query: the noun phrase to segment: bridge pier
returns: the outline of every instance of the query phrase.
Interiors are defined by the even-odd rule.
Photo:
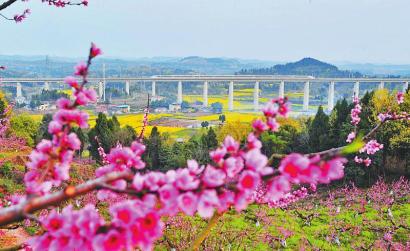
[[[126,95],[128,95],[129,97],[130,93],[130,85],[129,81],[126,81],[125,84],[125,91]]]
[[[183,99],[182,94],[182,81],[179,81],[178,84],[178,89],[177,98],[177,102],[178,104],[182,104]]]
[[[284,98],[285,94],[284,90],[285,88],[285,82],[283,81],[281,81],[279,85],[279,98]]]
[[[154,81],[152,81],[151,92],[151,96],[154,97],[156,96],[156,82]]]
[[[203,85],[203,106],[204,108],[208,107],[208,83],[206,80]]]
[[[234,107],[233,103],[234,93],[233,95],[234,89],[233,90],[234,86],[234,82],[232,81],[230,81],[229,86],[228,103],[228,109],[229,111],[233,111]]]
[[[26,101],[22,94],[22,86],[20,82],[18,82],[16,88],[16,99],[15,99],[17,104],[21,104],[25,102]]]
[[[49,82],[44,82],[44,85],[43,90],[49,91],[50,87],[49,86]]]
[[[255,82],[254,87],[254,110],[257,111],[259,110],[259,82],[257,82],[259,81]]]
[[[355,81],[354,87],[354,91],[353,96],[359,98],[360,94],[360,83],[358,80],[356,83]]]
[[[378,89],[384,89],[384,83],[382,80],[379,84]]]
[[[330,113],[333,109],[334,107],[334,103],[335,87],[335,82],[333,81],[332,80],[329,84],[328,102],[328,110]]]
[[[402,90],[404,94],[406,92],[409,87],[409,82],[404,82],[403,86],[403,90]]]
[[[309,109],[309,99],[310,91],[309,93],[310,89],[309,91],[310,87],[310,84],[308,80],[306,83],[305,81],[304,88],[304,94],[303,107],[303,111],[308,111]]]
[[[16,98],[21,98],[23,96],[22,93],[22,86],[20,82],[17,83],[16,92]]]
[[[103,100],[106,101],[106,81],[104,78],[103,85]]]
[[[99,98],[102,99],[104,94],[104,88],[103,83],[101,80],[99,83],[98,90]]]

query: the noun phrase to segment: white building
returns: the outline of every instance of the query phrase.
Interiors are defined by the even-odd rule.
[[[181,111],[181,104],[177,103],[173,103],[169,105],[169,111],[172,112],[176,112]]]

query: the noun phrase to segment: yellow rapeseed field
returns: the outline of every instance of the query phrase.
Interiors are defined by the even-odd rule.
[[[164,117],[170,117],[178,119],[182,119],[202,121],[218,121],[220,114],[212,114],[200,116],[191,116],[194,114],[185,114],[181,113],[165,114],[166,113],[156,114],[149,114],[149,122]],[[227,123],[237,122],[250,124],[254,120],[262,117],[262,112],[235,112],[223,111]],[[141,132],[144,114],[140,113],[138,114],[128,114],[116,115],[122,127],[127,125],[133,127],[137,133]],[[173,138],[178,137],[184,137],[199,129],[188,129],[183,127],[161,126],[156,126],[161,133],[169,133]],[[227,106],[227,100],[221,96],[219,97],[213,97],[209,99],[209,103],[220,102]],[[90,128],[95,126],[97,115],[92,114],[92,111],[84,110],[90,114],[89,121]],[[185,101],[193,102],[202,98],[200,95],[185,95]],[[41,122],[43,115],[41,114],[31,114],[30,117],[37,122]],[[247,107],[252,108],[252,105],[241,104],[240,102],[236,101],[234,103],[236,110],[239,107]],[[147,136],[151,133],[153,126],[147,126],[144,135]],[[249,93],[253,89],[245,89],[238,91],[240,94]],[[294,121],[289,121],[287,122],[295,126]]]
[[[244,123],[248,123],[256,119],[261,117],[262,113],[250,113],[230,112],[224,112],[223,114],[225,115],[227,123],[228,122],[232,122],[239,121]],[[208,115],[196,117],[198,119],[196,120],[207,121],[215,121],[219,119],[220,114],[211,114],[213,115]]]
[[[28,116],[36,122],[40,123],[42,120],[43,115],[41,114],[31,114]]]
[[[228,109],[228,96],[226,95],[213,95],[208,97],[208,102],[209,106],[210,104],[218,102],[222,104],[223,105],[223,109]],[[183,100],[190,103],[194,103],[196,101],[203,101],[203,96],[201,95],[184,95],[183,98]],[[234,99],[234,104],[233,102],[234,107],[238,108],[239,108],[239,110],[242,105],[240,102]]]
[[[73,93],[72,89],[67,89],[59,91],[61,93],[67,94],[70,98],[71,97]]]

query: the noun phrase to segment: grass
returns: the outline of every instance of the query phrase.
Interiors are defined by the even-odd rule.
[[[339,202],[335,202],[335,205],[341,205],[341,212],[335,216],[330,208],[316,200],[308,198],[285,210],[253,205],[244,211],[239,213],[233,210],[225,213],[204,243],[201,250],[335,250],[353,250],[370,249],[363,247],[368,247],[377,240],[382,239],[384,232],[392,228],[390,220],[386,216],[387,207],[377,211],[370,202],[365,205],[365,211],[358,214],[359,203],[355,203],[350,206],[345,206]],[[157,242],[155,250],[169,250],[173,248],[177,250],[187,250],[194,239],[206,227],[207,221],[197,217],[188,217],[179,215],[176,219],[178,224],[172,223],[164,230],[164,237]],[[24,186],[16,181],[16,176],[7,174],[12,170],[22,171],[23,167],[10,162],[7,173],[4,169],[0,175],[0,198],[8,194],[24,191]],[[391,209],[396,222],[402,221],[402,224],[410,225],[410,209],[409,196],[405,196],[398,199]],[[85,167],[73,167],[71,175],[78,180],[93,178],[93,169],[88,170],[87,178],[83,172]],[[394,241],[404,243],[410,240],[410,232],[403,228],[395,232],[393,237]],[[173,133],[179,137],[195,132],[195,129],[183,129]],[[285,248],[278,239],[283,239],[283,230],[290,231],[291,235],[287,238]],[[303,215],[316,214],[309,223],[297,215],[296,210]],[[0,158],[11,158],[17,154],[13,152],[0,152]],[[31,234],[37,231],[38,227],[28,226],[25,230]],[[107,205],[103,205],[105,209],[100,211],[104,217],[108,217]],[[334,235],[338,237],[339,244],[329,237]],[[169,128],[160,128],[160,132],[168,132]],[[302,205],[316,205],[309,208]],[[325,194],[319,194],[316,198],[320,198]],[[226,114],[230,117],[235,118],[232,114]],[[383,230],[375,232],[374,228]],[[253,115],[249,113],[249,119]],[[130,115],[124,115],[131,119]]]
[[[10,178],[3,177],[1,178],[0,179],[0,187],[3,188],[11,194],[13,194],[17,192],[21,192],[24,191],[25,188],[23,184],[19,184],[14,181],[14,180]],[[3,195],[4,194],[0,193],[0,197],[3,197]]]
[[[379,215],[377,211],[369,207],[364,214],[358,214],[354,208],[342,208],[340,215],[332,216],[328,208],[324,205],[319,205],[311,210],[297,208],[302,215],[317,214],[309,224],[300,218],[296,216],[295,209],[285,210],[260,206],[250,206],[245,212],[239,213],[232,211],[226,213],[204,243],[202,249],[217,250],[300,250],[304,248],[308,250],[352,250],[356,247],[368,246],[383,237],[383,233],[374,232],[366,222],[371,219],[375,219],[371,227],[382,226],[388,231],[390,222]],[[207,222],[197,217],[191,218],[183,216],[178,216],[186,225],[180,228],[171,228],[166,231],[163,239],[167,239],[167,244],[161,241],[155,250],[169,249],[169,244],[181,247],[185,241],[187,247],[205,226]],[[410,205],[406,203],[394,206],[393,215],[409,222],[410,218]],[[394,236],[394,240],[403,243],[409,240],[409,232],[402,228]],[[282,229],[292,232],[290,237],[286,239],[286,247],[281,246],[279,239],[283,239]],[[337,234],[340,244],[328,238],[333,234]],[[344,227],[348,230],[336,230]],[[266,241],[271,237],[271,242]]]

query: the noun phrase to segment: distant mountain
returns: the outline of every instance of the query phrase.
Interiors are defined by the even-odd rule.
[[[362,77],[362,73],[344,70],[340,70],[335,66],[331,64],[326,63],[313,58],[305,58],[301,60],[296,62],[284,64],[278,64],[272,67],[267,68],[263,68],[243,69],[236,74],[242,75],[302,75],[318,77]]]
[[[174,62],[174,66],[180,69],[190,69],[200,73],[207,74],[231,74],[246,66],[237,59],[225,58],[208,58],[195,56],[191,56],[187,57],[181,59],[176,62]]]
[[[369,75],[381,77],[399,77],[397,76],[405,77],[409,77],[410,75],[410,65],[408,64],[399,65],[397,64],[373,64],[365,63],[367,64],[349,63],[341,63],[337,64],[340,69],[345,70],[353,70],[358,71],[364,74]]]
[[[129,59],[107,58],[99,58],[93,62],[91,76],[102,76],[102,65],[105,64],[107,77],[115,77],[120,76],[124,77],[139,76],[165,75],[198,74],[232,74],[244,68],[251,68],[266,67],[275,63],[271,61],[234,59],[230,58],[210,58],[194,56],[184,58],[178,57],[162,57]],[[79,59],[55,57],[43,56],[4,56],[0,55],[0,65],[6,65],[7,71],[0,71],[0,77],[63,77],[72,74],[73,68],[76,63]]]

